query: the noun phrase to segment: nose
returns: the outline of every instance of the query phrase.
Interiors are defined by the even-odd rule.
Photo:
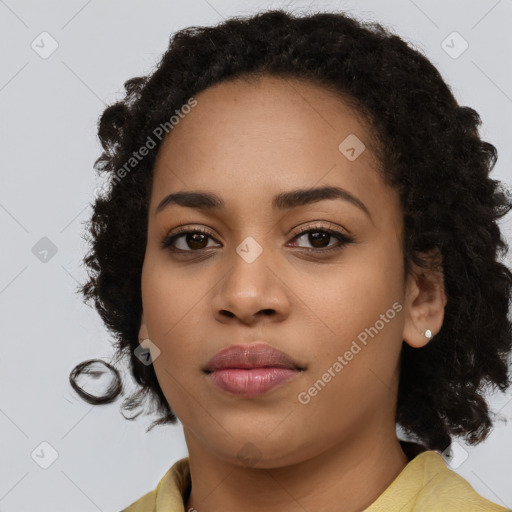
[[[234,322],[240,322],[247,325],[252,325],[259,322],[279,322],[288,316],[290,311],[290,289],[283,278],[283,274],[271,257],[270,251],[263,251],[254,261],[248,260],[236,253],[230,263],[230,267],[222,280],[212,301],[213,313],[216,319],[221,323]]]

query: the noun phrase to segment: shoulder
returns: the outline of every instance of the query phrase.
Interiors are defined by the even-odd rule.
[[[384,492],[365,512],[386,512],[399,509],[403,512],[418,512],[422,511],[437,512],[488,512],[507,512],[508,509],[490,501],[478,494],[465,479],[447,467],[443,459],[436,451],[426,451],[416,456],[402,471]]]
[[[176,462],[165,474],[158,483],[155,489],[145,494],[136,501],[120,512],[184,512],[184,499],[190,488],[190,474],[188,456]]]
[[[477,512],[505,512],[507,509],[479,495],[463,477],[447,467],[443,459],[437,452],[429,451],[424,454],[424,483],[420,495],[425,504],[443,506],[442,510],[453,511],[471,510]]]

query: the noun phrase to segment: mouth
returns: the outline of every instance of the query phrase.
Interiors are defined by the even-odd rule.
[[[215,388],[236,396],[249,398],[265,394],[289,381],[304,371],[305,367],[301,366],[288,355],[264,343],[255,343],[248,345],[233,345],[221,351],[213,357],[203,370]]]

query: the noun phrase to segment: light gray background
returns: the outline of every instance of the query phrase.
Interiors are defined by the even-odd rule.
[[[231,15],[252,13],[271,7],[287,7],[301,13],[304,6],[327,10],[344,10],[368,20],[380,21],[423,50],[441,72],[462,104],[473,106],[483,117],[482,136],[498,148],[499,160],[493,175],[512,183],[509,121],[512,113],[511,34],[512,1],[453,1],[439,0],[283,2],[208,0],[167,1],[101,0],[0,0],[0,123],[1,165],[0,214],[1,231],[0,296],[2,343],[0,375],[0,511],[118,511],[154,488],[171,464],[187,454],[180,426],[160,428],[145,434],[150,418],[129,422],[119,414],[119,403],[94,407],[80,400],[68,384],[69,371],[81,360],[98,357],[110,359],[112,351],[108,335],[95,311],[83,305],[73,289],[85,275],[80,263],[86,249],[81,235],[98,182],[92,167],[101,150],[96,135],[96,122],[105,105],[119,98],[124,80],[150,71],[167,47],[170,34],[186,26],[215,24]],[[465,447],[470,456],[456,469],[482,496],[512,508],[512,423],[498,422],[488,440],[475,448]],[[45,440],[59,455],[47,470],[35,463],[30,454]],[[56,51],[44,60],[30,45],[45,30],[59,43]],[[455,30],[470,44],[467,50],[455,59],[440,44]],[[512,392],[490,396],[492,408],[506,418],[512,419]],[[31,250],[42,237],[48,237],[58,250],[45,264]],[[510,215],[502,224],[510,242],[512,232]],[[447,41],[457,52],[461,43]]]

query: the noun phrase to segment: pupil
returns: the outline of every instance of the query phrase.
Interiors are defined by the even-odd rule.
[[[200,233],[195,233],[187,235],[187,242],[190,248],[202,248],[204,247],[201,247],[201,238],[205,238],[205,235],[204,235]],[[199,247],[198,247],[194,244],[199,244]],[[196,238],[199,237],[199,240]],[[205,241],[203,240],[202,240],[203,243]]]
[[[309,242],[315,247],[318,247],[315,244],[319,242],[321,247],[323,247],[321,244],[326,238],[331,236],[327,233],[324,233],[317,232],[313,233],[310,233],[310,238],[313,239],[313,243]]]

